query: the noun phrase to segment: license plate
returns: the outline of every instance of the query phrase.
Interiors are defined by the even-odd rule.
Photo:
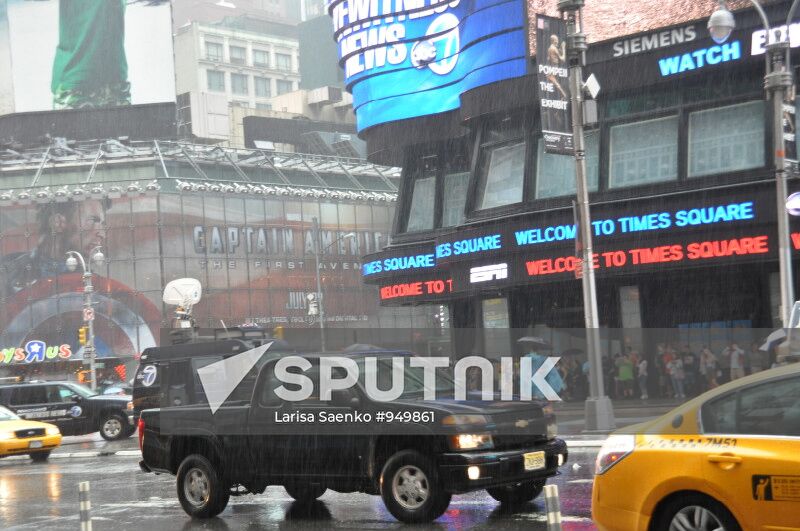
[[[523,454],[524,460],[524,470],[529,471],[545,468],[545,452],[540,451],[538,452],[532,452]]]
[[[31,441],[29,444],[29,448],[41,448],[43,445],[42,441]]]

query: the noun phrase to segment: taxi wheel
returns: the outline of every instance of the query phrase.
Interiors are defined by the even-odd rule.
[[[48,451],[37,452],[29,454],[33,462],[43,462],[47,461],[52,451],[48,450]]]
[[[546,481],[532,481],[504,487],[488,488],[487,492],[491,497],[505,505],[512,506],[518,506],[527,503],[540,495],[545,485]]]
[[[741,531],[740,527],[731,513],[725,506],[712,498],[697,493],[673,498],[659,511],[658,517],[654,518],[655,524],[654,531]]]
[[[445,492],[439,478],[437,466],[433,460],[417,451],[411,450],[403,450],[390,457],[383,468],[380,479],[380,491],[384,504],[391,514],[400,521],[406,523],[418,523],[429,522],[441,516],[449,505],[452,496]]]
[[[192,454],[185,458],[179,467],[177,474],[177,492],[180,503],[185,512],[191,517],[204,519],[214,517],[224,510],[230,498],[230,489],[225,485],[212,464],[206,457],[198,454]]]

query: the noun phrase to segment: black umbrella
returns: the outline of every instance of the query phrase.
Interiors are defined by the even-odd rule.
[[[542,338],[537,336],[526,336],[517,340],[518,343],[529,345],[533,348],[540,350],[552,350],[552,346],[549,342]]]
[[[368,344],[363,344],[357,343],[349,346],[343,349],[343,352],[349,352],[347,353],[358,352],[379,351],[386,350],[382,348],[374,345]]]

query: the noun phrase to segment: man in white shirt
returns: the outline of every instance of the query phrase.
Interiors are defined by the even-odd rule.
[[[733,343],[728,347],[730,363],[730,377],[731,381],[745,376],[744,363],[744,351],[738,347],[737,343]]]

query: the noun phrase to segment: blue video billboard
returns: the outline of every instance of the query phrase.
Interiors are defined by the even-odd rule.
[[[528,71],[527,13],[524,0],[328,0],[328,11],[334,22],[334,37],[338,44],[340,66],[345,70],[345,83],[353,96],[358,132],[379,124],[447,112],[459,108],[461,94],[474,88],[501,80],[525,75]]]

